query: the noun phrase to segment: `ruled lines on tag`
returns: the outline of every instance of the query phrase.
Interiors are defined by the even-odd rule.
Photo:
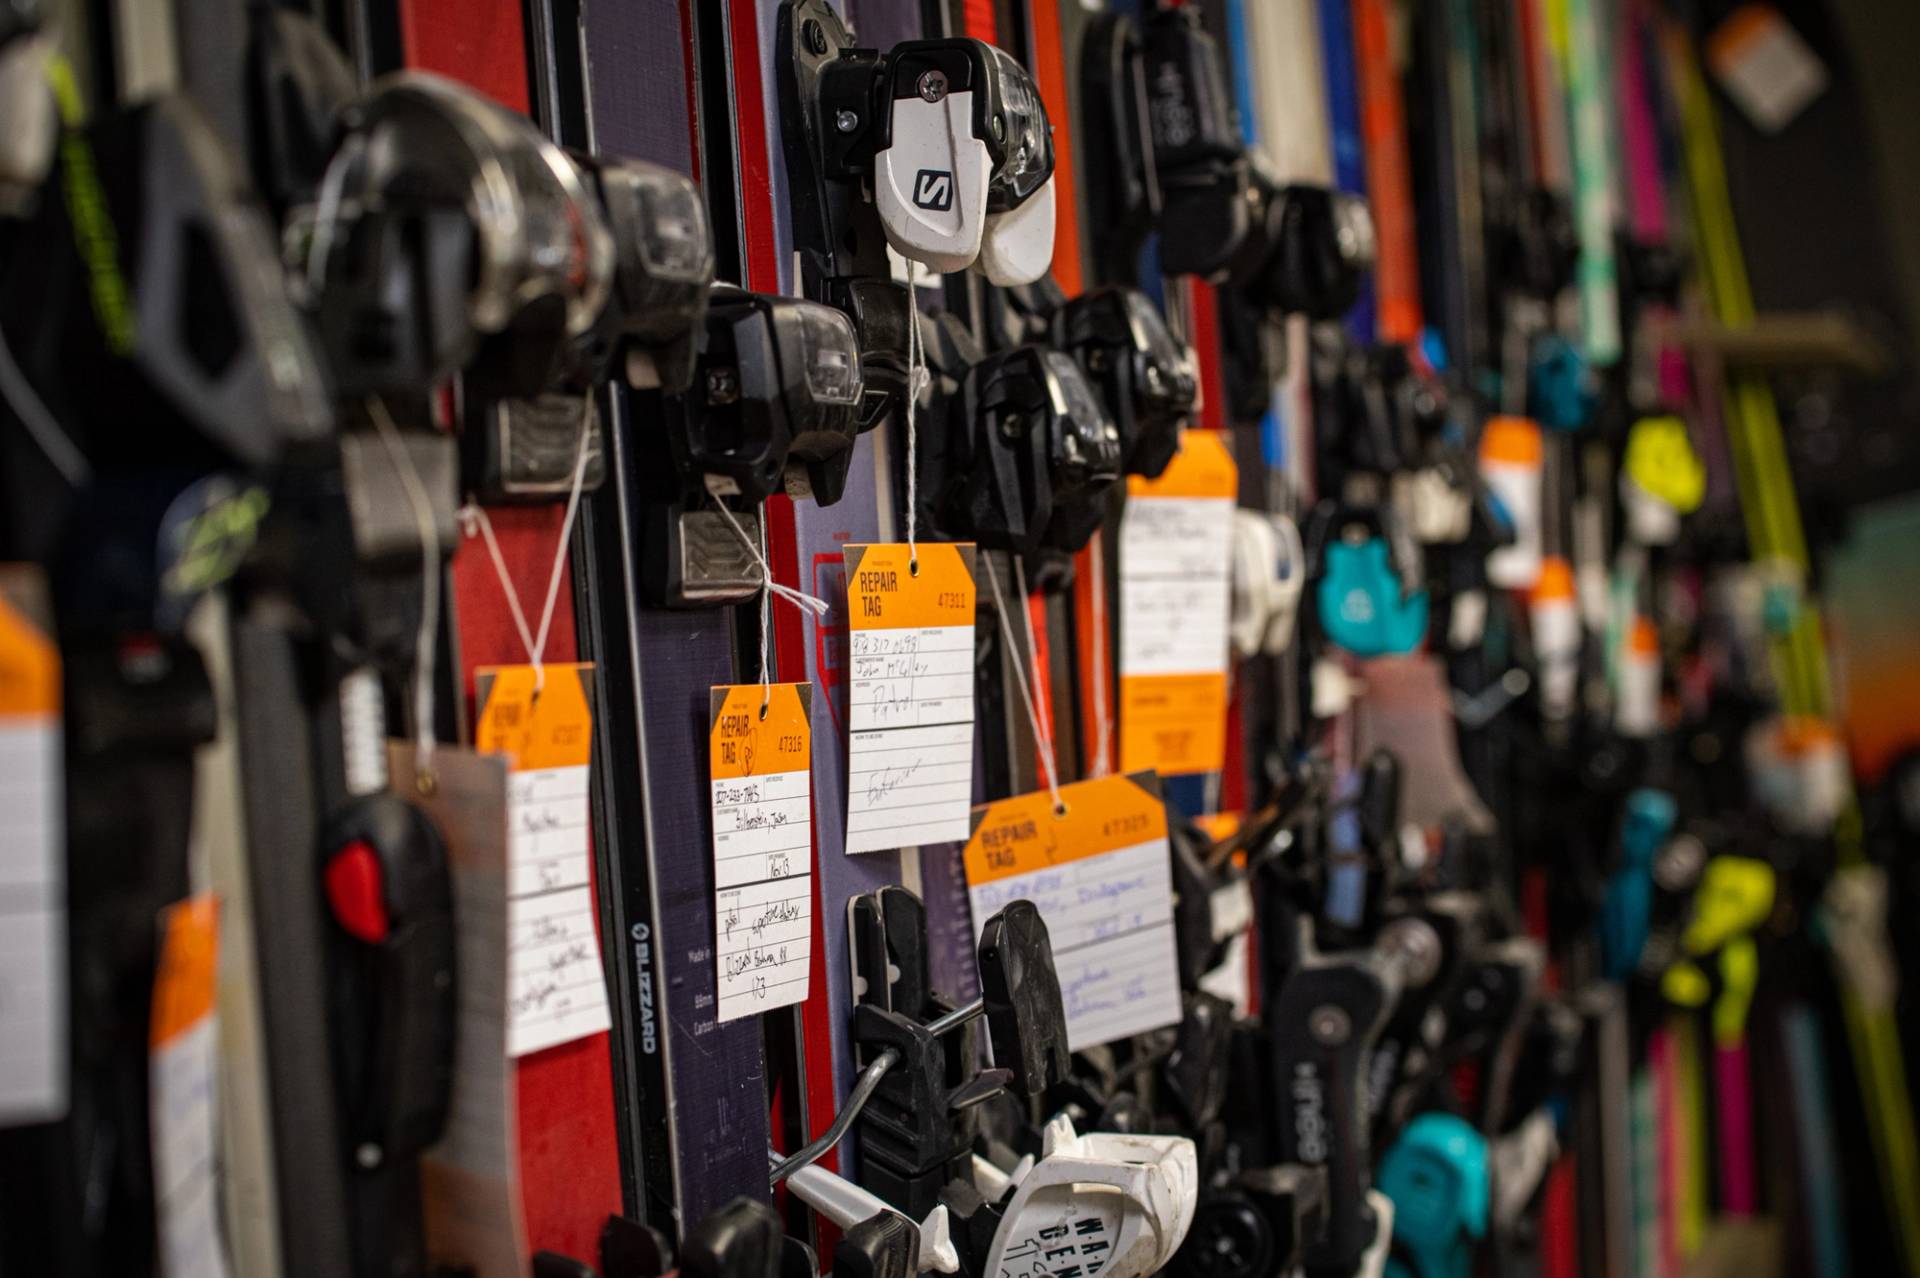
[[[915,547],[895,543],[846,547],[849,629],[849,741],[847,853],[858,853],[965,840],[971,811],[974,730],[975,548],[972,544],[922,543]]]
[[[715,897],[716,1020],[724,1022],[804,1001],[808,995],[813,934],[810,683],[714,687],[711,692],[710,761]]]
[[[1057,816],[1051,795],[1041,791],[978,807],[963,857],[976,936],[995,912],[1014,900],[1032,900],[1047,926],[1066,1013],[1069,1048],[1076,1051],[1178,1022],[1181,1013],[1167,819],[1157,776],[1144,773],[1074,783],[1060,788],[1066,812]]]
[[[476,672],[476,694],[480,709],[476,748],[507,758],[509,983],[508,990],[509,1051],[514,1058],[608,1030],[611,1024],[590,873],[591,840],[589,793],[592,728],[589,664],[487,667]]]
[[[1158,479],[1132,477],[1120,534],[1120,752],[1123,771],[1154,770],[1166,775],[1213,771],[1224,766],[1227,701],[1232,519],[1238,480],[1234,461],[1218,432],[1188,431],[1180,453]]]

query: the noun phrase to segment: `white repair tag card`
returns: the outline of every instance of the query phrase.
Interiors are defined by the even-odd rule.
[[[150,1114],[156,1226],[161,1252],[159,1271],[169,1278],[224,1278],[228,1270],[220,1229],[217,1050],[219,1040],[215,998],[219,927],[218,902],[212,895],[201,895],[165,908],[159,919],[161,943],[152,1001],[149,1059]]]
[[[1047,791],[1022,795],[978,807],[963,859],[976,935],[993,914],[1013,900],[1032,900],[1047,926],[1064,1003],[1070,1049],[1076,1051],[1175,1023],[1181,1018],[1167,817],[1157,775],[1144,773],[1085,781],[1061,787],[1062,812]]]
[[[508,814],[509,1052],[514,1058],[608,1030],[611,1022],[591,878],[589,794],[592,729],[590,665],[554,663],[538,671],[527,665],[483,668],[476,672],[477,750],[506,757]]]
[[[1823,62],[1780,11],[1768,3],[1749,3],[1733,11],[1708,37],[1705,49],[1706,60],[1723,89],[1756,127],[1767,133],[1779,132],[1826,91],[1830,78]]]
[[[1233,518],[1238,471],[1220,431],[1188,430],[1179,453],[1159,478],[1132,477],[1120,534],[1120,750],[1122,771],[1154,770],[1166,776],[1214,771],[1225,765]]]
[[[906,544],[851,545],[846,548],[849,628],[849,712],[847,853],[859,853],[966,840],[970,829],[975,724],[974,663],[976,584],[972,544],[921,543],[912,552]]]
[[[715,882],[715,948],[718,988],[715,1019],[724,1022],[804,1001],[808,994],[813,923],[810,683],[717,686],[711,690],[710,768]]]
[[[49,630],[50,609],[40,572],[28,566],[0,565],[0,988],[7,992],[0,1000],[0,1126],[56,1120],[67,1112],[67,950],[63,757],[60,660]]]

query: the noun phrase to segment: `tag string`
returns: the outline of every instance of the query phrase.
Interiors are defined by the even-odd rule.
[[[759,545],[748,534],[733,512],[716,497],[715,505],[742,545],[748,550],[761,573],[760,610],[760,680],[763,690],[762,714],[770,702],[770,597],[776,595],[796,606],[813,612],[816,617],[823,617],[831,607],[825,600],[774,581],[767,561]]]
[[[1184,345],[1188,343],[1188,310],[1189,294],[1184,280],[1167,279],[1163,294],[1163,309],[1168,326],[1174,337]]]
[[[1025,634],[1029,662],[1038,662],[1037,642],[1032,620],[1031,593],[1026,577],[1023,557],[1012,557],[1020,606],[1019,610]],[[1052,706],[1038,699],[1039,679],[1036,666],[1032,676],[1036,691],[1037,725],[1043,733],[1047,750],[1057,760],[1052,729]]]
[[[917,400],[928,377],[925,365],[925,354],[920,335],[921,316],[917,305],[915,283],[918,263],[912,258],[906,258],[906,273],[908,312],[908,370],[905,415],[907,457],[906,540],[909,551],[910,575],[918,576],[917,541],[917,442],[916,418]]]
[[[14,358],[4,334],[0,329],[0,394],[43,453],[70,486],[76,490],[85,487],[92,477],[91,467],[83,454],[46,405]],[[910,451],[912,436],[909,426]]]
[[[1106,599],[1107,581],[1104,565],[1103,535],[1097,531],[1089,542],[1090,558],[1089,566],[1093,575],[1090,600],[1093,623],[1094,688],[1093,697],[1097,736],[1091,776],[1099,779],[1111,773],[1110,757],[1112,748],[1113,720],[1108,701],[1108,629],[1106,617]]]
[[[1066,806],[1060,792],[1051,733],[1042,723],[1026,671],[1027,662],[1031,659],[1033,638],[1030,616],[1026,618],[1029,647],[1025,656],[1020,656],[1013,662],[1016,681],[1029,722],[1038,755],[1043,766],[1047,786],[1053,800],[1056,814],[1064,814]],[[996,607],[1001,633],[1010,653],[1017,653],[1017,646],[991,553],[982,555]],[[1016,570],[1023,582],[1024,570],[1016,557]],[[1020,602],[1023,608],[1026,602],[1023,584]]]
[[[544,654],[557,601],[571,535],[583,490],[586,470],[595,453],[589,446],[597,411],[596,401],[589,395],[576,443],[574,467],[568,500],[553,559],[537,635],[530,627],[485,508],[471,497],[458,513],[467,537],[479,534],[485,543],[505,599],[535,675],[534,694],[536,698],[544,688]]]
[[[434,673],[442,582],[440,567],[441,547],[431,499],[387,407],[379,397],[371,397],[366,401],[370,418],[395,469],[414,519],[421,548],[423,581],[420,619],[416,634],[414,682],[414,721],[417,778],[422,781],[431,777],[431,762],[435,746],[434,725]]]

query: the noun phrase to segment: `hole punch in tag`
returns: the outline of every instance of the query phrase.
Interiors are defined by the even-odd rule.
[[[715,899],[716,1020],[724,1022],[804,1001],[808,994],[812,938],[811,685],[807,683],[720,685],[710,693],[710,763]]]
[[[1074,1051],[1179,1022],[1181,1015],[1178,966],[1174,935],[1171,862],[1166,813],[1159,778],[1150,772],[1078,782],[1060,788],[1065,813],[1057,813],[1050,792],[1033,792],[978,807],[962,857],[976,929],[1009,902],[1025,899],[1034,903],[1047,927],[1065,1007],[1069,1049]]]
[[[975,721],[974,672],[976,602],[975,547],[969,543],[892,543],[846,546],[849,634],[849,681],[848,806],[846,852],[853,854],[967,839],[971,812]]]
[[[485,667],[476,672],[477,750],[506,757],[508,812],[509,1051],[516,1057],[608,1030],[611,1024],[591,880],[590,771],[592,736],[591,664],[549,664],[538,670],[528,665]]]

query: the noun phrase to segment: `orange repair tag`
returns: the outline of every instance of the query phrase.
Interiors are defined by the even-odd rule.
[[[849,545],[845,549],[849,603],[849,716],[847,853],[862,853],[966,839],[973,793],[975,597],[975,548],[972,544],[922,543],[911,550],[906,544]]]
[[[1132,477],[1121,529],[1120,756],[1122,769],[1174,775],[1213,771],[1225,766],[1232,519],[1238,491],[1237,466],[1220,432],[1188,431],[1178,455],[1159,478]]]
[[[1168,822],[1158,776],[1145,773],[1088,780],[1061,787],[1059,807],[1049,791],[1026,794],[977,807],[963,857],[975,929],[1013,900],[1031,900],[1047,925],[1066,1010],[1070,1048],[1078,1050],[1177,1022],[1180,1017],[1178,967],[1174,944]]]
[[[812,936],[811,687],[810,683],[716,686],[711,691],[710,761],[715,897],[716,1017],[723,1022],[803,1001],[808,993]]]
[[[590,794],[592,742],[591,664],[483,667],[476,672],[476,749],[508,760],[508,1047],[515,1058],[607,1030],[611,1024],[598,943],[598,917],[592,892]]]

